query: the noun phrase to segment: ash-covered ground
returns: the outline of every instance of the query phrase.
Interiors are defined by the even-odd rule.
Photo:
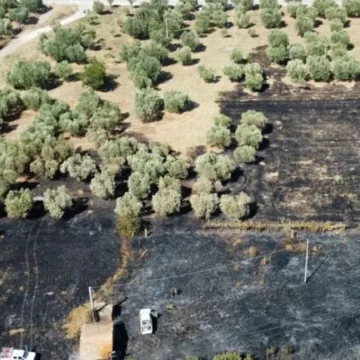
[[[119,318],[124,324],[129,338],[127,352],[137,360],[155,360],[185,359],[185,355],[197,355],[204,359],[211,359],[214,354],[225,351],[233,351],[255,354],[257,359],[266,359],[266,348],[291,349],[292,355],[282,359],[359,359],[360,325],[359,301],[360,297],[360,235],[314,235],[299,234],[298,241],[310,240],[310,248],[320,252],[311,251],[308,282],[304,284],[304,253],[284,250],[284,234],[260,234],[250,233],[244,236],[234,233],[219,234],[193,230],[184,230],[182,221],[176,224],[172,220],[169,227],[161,231],[156,231],[148,238],[138,238],[134,244],[138,251],[148,250],[148,255],[142,263],[137,264],[128,283],[119,286],[118,300],[128,299],[122,303],[122,312]],[[160,311],[156,333],[148,336],[140,335],[138,311],[147,307]],[[259,252],[254,258],[244,254],[249,246],[255,246]],[[171,297],[171,287],[181,289],[181,295]],[[174,304],[174,310],[167,310],[168,304]],[[261,262],[266,254],[268,263]]]

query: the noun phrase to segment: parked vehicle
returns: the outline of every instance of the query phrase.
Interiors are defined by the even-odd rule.
[[[28,351],[15,349],[14,348],[4,347],[1,352],[0,355],[0,360],[35,360],[37,357],[37,353]]]

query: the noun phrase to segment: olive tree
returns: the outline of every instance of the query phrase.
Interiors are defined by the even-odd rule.
[[[299,8],[304,6],[301,2],[297,1],[289,1],[287,4],[287,11],[290,15],[292,18],[296,18],[297,14],[298,7]]]
[[[163,101],[159,96],[155,90],[150,88],[145,89],[136,91],[135,100],[135,109],[136,113],[140,119],[144,122],[149,122],[154,121],[160,119],[162,115]]]
[[[204,176],[200,176],[194,184],[192,189],[192,193],[195,194],[205,193],[208,194],[221,191],[222,187],[222,185],[220,181],[215,181],[215,182],[210,180]]]
[[[224,67],[223,71],[224,75],[228,77],[229,78],[231,82],[240,82],[244,77],[244,70],[243,66],[238,64],[233,64],[235,65],[232,65]]]
[[[324,56],[309,56],[306,62],[310,76],[313,80],[318,81],[327,81],[329,80],[331,75],[330,68],[330,63],[328,59]]]
[[[167,216],[179,211],[181,203],[181,193],[171,188],[167,187],[167,188],[159,190],[152,198],[152,205],[155,212],[156,213],[161,216]]]
[[[240,146],[246,145],[254,147],[256,149],[258,149],[260,144],[262,141],[263,137],[261,131],[257,126],[253,125],[243,126],[245,125],[239,125],[235,133],[236,140],[237,140]]]
[[[172,113],[182,113],[186,108],[189,103],[189,98],[187,95],[175,90],[169,90],[171,91],[166,91],[164,94],[164,109]]]
[[[31,87],[46,88],[49,86],[51,79],[50,64],[47,62],[39,61],[35,61],[17,60],[12,66],[6,76],[6,79],[9,84],[13,86],[17,89],[30,89]]]
[[[93,6],[92,9],[95,13],[100,14],[102,14],[104,12],[105,8],[105,5],[100,1],[96,0],[93,2]]]
[[[196,50],[200,44],[199,38],[197,34],[195,32],[191,31],[185,31],[181,36],[181,41],[183,45],[188,47],[192,50],[190,51],[196,51]]]
[[[290,60],[286,67],[287,73],[287,74],[295,83],[299,83],[302,84],[306,82],[306,80],[308,73],[306,65],[300,60],[298,60],[300,59]]]
[[[186,46],[177,50],[174,54],[175,59],[183,65],[189,65],[192,63],[192,59],[191,50],[190,48]]]
[[[332,43],[340,43],[347,47],[350,43],[350,39],[349,35],[346,30],[342,29],[344,30],[336,31],[332,32],[330,39]]]
[[[230,59],[236,64],[242,64],[247,62],[247,57],[241,50],[237,49],[233,49],[230,54]]]
[[[242,126],[247,126],[254,125],[262,131],[265,127],[268,121],[264,114],[260,112],[253,110],[249,110],[243,113],[242,113],[240,121]]]
[[[30,89],[21,93],[21,97],[22,101],[26,108],[34,110],[38,110],[44,104],[49,104],[53,101],[52,100],[47,91],[36,87],[32,88],[30,88]]]
[[[302,44],[290,44],[288,48],[289,54],[289,59],[292,60],[298,59],[303,61],[306,60],[307,56],[307,52],[305,48]]]
[[[181,184],[180,180],[174,177],[168,176],[170,175],[165,175],[164,177],[160,177],[158,184],[158,188],[159,190],[163,190],[169,188],[174,190],[178,192],[179,193],[181,193]]]
[[[343,44],[339,42],[337,43],[335,43],[331,44],[329,53],[328,54],[332,60],[341,57],[346,57],[347,55],[347,47]]]
[[[244,146],[237,147],[234,152],[234,156],[235,160],[239,163],[250,163],[255,161],[256,157],[256,150],[254,147],[246,145],[242,145]]]
[[[227,218],[236,220],[237,219],[242,219],[246,218],[249,214],[249,207],[251,200],[249,196],[242,192],[238,195],[222,195],[220,201],[220,208]]]
[[[271,47],[278,47],[282,45],[285,47],[287,47],[289,43],[288,35],[284,32],[280,30],[276,29],[270,32],[268,36],[268,41]]]
[[[69,80],[73,74],[73,70],[70,64],[66,61],[62,61],[62,62],[56,64],[55,70],[55,74],[60,78],[64,80]]]
[[[360,0],[343,0],[343,5],[345,9],[348,16],[353,17],[359,17],[360,15]]]
[[[150,187],[151,185],[149,176],[150,175],[141,173],[141,172],[136,171],[131,174],[131,175],[128,180],[128,186],[129,192],[137,198],[140,199],[146,199],[148,196],[150,192]]]
[[[63,162],[60,167],[60,171],[65,174],[65,172],[69,174],[71,178],[75,178],[79,181],[88,179],[91,175],[95,174],[97,169],[94,160],[88,155],[83,155],[76,153]]]
[[[114,176],[103,170],[103,171],[100,172],[95,174],[95,175],[91,181],[90,185],[90,189],[94,195],[100,198],[104,199],[114,195],[115,191],[115,183]]]
[[[7,214],[9,218],[26,218],[33,206],[33,192],[29,189],[19,189],[21,190],[9,191],[9,192],[5,200],[5,206]]]
[[[62,218],[66,209],[72,207],[72,198],[65,186],[60,186],[54,189],[47,189],[44,194],[44,205],[45,209],[49,211],[50,215],[55,219],[59,219]]]
[[[205,82],[210,83],[215,81],[216,77],[216,76],[213,69],[209,68],[204,67],[206,66],[200,65],[202,66],[198,66],[198,71],[200,76]]]
[[[249,64],[245,65],[244,69],[245,75],[245,86],[251,90],[252,91],[260,91],[263,86],[264,79],[263,74],[263,72],[261,66],[257,63],[251,63],[253,64]]]
[[[84,71],[81,75],[81,77],[83,84],[95,90],[102,90],[105,84],[106,75],[106,71],[104,63],[100,62],[96,58],[92,58],[89,62],[89,64],[85,66]]]
[[[211,16],[209,12],[207,11],[201,11],[196,15],[195,22],[195,29],[199,36],[203,36],[204,35],[209,31],[211,23]]]
[[[214,181],[221,180],[229,180],[235,168],[233,160],[226,155],[218,155],[212,152],[199,155],[195,162],[195,168],[197,172],[200,176],[204,176],[210,180]]]
[[[320,17],[325,17],[325,13],[327,9],[337,6],[335,0],[314,0],[312,4],[313,7],[317,10]]]
[[[240,11],[237,8],[236,15],[236,24],[239,28],[244,29],[248,28],[250,25],[250,17],[246,12]]]
[[[341,20],[337,19],[333,19],[335,20],[330,21],[330,29],[332,32],[335,31],[339,31],[343,29],[344,27],[344,25]]]
[[[348,57],[340,57],[331,62],[331,67],[332,71],[336,80],[341,80],[345,81],[348,80],[355,80],[358,76],[360,72],[360,66],[359,62],[352,58]]]
[[[132,194],[128,192],[121,197],[117,198],[116,202],[115,213],[119,215],[122,215],[127,214],[135,216],[139,216],[140,213],[142,209],[142,202],[136,197]]]
[[[230,127],[232,121],[230,117],[223,115],[221,115],[214,118],[214,125],[218,126],[222,126],[228,128]]]
[[[176,157],[171,155],[168,155],[164,163],[164,166],[166,170],[170,176],[179,179],[183,179],[187,178],[188,174],[189,165],[186,160],[180,157]]]
[[[267,55],[269,59],[273,62],[280,64],[286,62],[286,61],[288,58],[288,52],[287,47],[283,46],[285,45],[281,45],[277,47],[270,47],[267,52]]]
[[[231,145],[231,133],[229,129],[223,126],[221,126],[213,125],[207,133],[206,140],[207,138],[207,144],[211,146],[215,146],[221,148],[225,148]]]
[[[335,20],[339,20],[342,24],[344,24],[348,21],[346,11],[344,8],[337,6],[333,6],[328,8],[325,11],[325,16],[327,20],[331,21]]]
[[[205,193],[199,193],[201,194],[197,194],[191,195],[190,200],[191,205],[194,211],[195,216],[198,218],[202,218],[209,219],[212,214],[217,210],[219,204],[219,200],[217,195],[212,193],[211,194]]]
[[[304,15],[302,15],[297,17],[295,25],[299,35],[304,36],[305,33],[308,32],[312,31],[314,28],[314,21],[311,17]]]
[[[261,19],[263,23],[266,28],[275,28],[280,26],[282,20],[282,16],[281,11],[277,8],[265,8],[261,10]]]

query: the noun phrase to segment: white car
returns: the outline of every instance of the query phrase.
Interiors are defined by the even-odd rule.
[[[0,354],[0,360],[35,360],[37,356],[38,355],[34,352],[30,352],[22,350],[18,350],[11,348],[5,348],[7,347],[3,348]]]
[[[144,335],[153,333],[153,326],[152,313],[151,309],[141,309],[140,312],[140,319],[141,333]]]

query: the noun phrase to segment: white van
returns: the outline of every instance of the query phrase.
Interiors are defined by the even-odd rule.
[[[35,352],[30,352],[22,350],[17,350],[13,348],[4,347],[1,352],[0,355],[0,360],[35,360],[37,355]]]

